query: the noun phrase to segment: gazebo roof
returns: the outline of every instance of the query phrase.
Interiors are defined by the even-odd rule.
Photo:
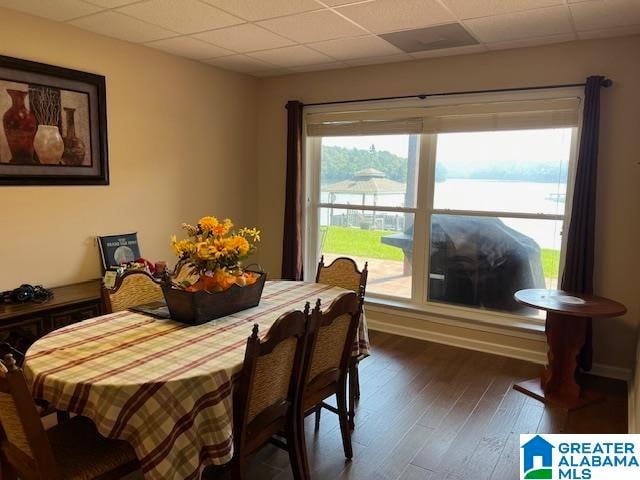
[[[407,185],[387,178],[383,172],[372,168],[369,168],[356,172],[352,179],[345,180],[328,185],[323,188],[323,191],[334,193],[369,194],[394,194],[405,193]]]

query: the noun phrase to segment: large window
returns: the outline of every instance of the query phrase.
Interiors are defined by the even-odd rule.
[[[308,271],[312,271],[321,254],[327,263],[337,256],[348,255],[360,264],[369,263],[368,293],[374,296],[395,298],[417,304],[435,304],[527,314],[536,313],[519,307],[512,295],[521,288],[557,288],[563,263],[563,230],[569,218],[571,176],[576,139],[579,101],[575,96],[520,101],[442,105],[431,108],[365,110],[312,114],[307,124],[308,194]]]
[[[361,266],[367,261],[369,270],[368,292],[411,299],[411,255],[416,199],[416,183],[419,135],[379,135],[373,136],[321,137],[320,154],[320,194],[318,228],[318,247],[327,264],[336,257],[345,255],[354,258]]]

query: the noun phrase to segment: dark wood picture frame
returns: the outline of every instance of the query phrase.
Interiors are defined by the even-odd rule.
[[[35,85],[39,87],[54,89],[63,92],[87,94],[87,135],[90,143],[84,147],[89,156],[89,165],[81,164],[63,163],[43,165],[36,161],[32,164],[13,162],[0,159],[0,186],[51,185],[109,185],[106,98],[106,85],[105,76],[26,60],[0,55],[0,81],[27,84],[28,89]],[[3,118],[3,124],[0,124],[0,135],[6,135]],[[60,125],[62,121],[62,112],[60,112]],[[6,111],[0,112],[0,116],[5,115]]]

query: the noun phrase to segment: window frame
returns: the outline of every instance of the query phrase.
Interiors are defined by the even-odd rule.
[[[579,141],[581,133],[581,124],[584,93],[578,88],[543,90],[485,94],[458,95],[428,99],[430,106],[463,105],[467,103],[549,99],[563,94],[580,98],[578,126],[573,127],[569,157],[565,207],[564,214],[524,213],[443,209],[434,209],[434,201],[437,133],[418,133],[419,143],[417,163],[416,200],[415,207],[387,207],[368,205],[358,205],[356,209],[366,211],[387,211],[401,213],[413,213],[414,225],[411,294],[408,298],[370,292],[367,300],[373,303],[456,319],[477,321],[503,325],[518,325],[527,324],[539,327],[545,323],[543,317],[535,317],[502,311],[488,310],[466,306],[429,301],[427,288],[430,269],[429,261],[431,217],[437,214],[549,220],[563,221],[558,280],[562,278],[566,254],[567,231],[571,217]],[[354,209],[354,205],[320,202],[321,137],[307,137],[304,128],[303,150],[305,207],[304,211],[305,281],[314,281],[320,254],[318,240],[320,208],[344,209]],[[389,108],[402,108],[425,105],[425,101],[403,100],[383,103]],[[312,112],[338,112],[345,109],[340,105],[307,108]],[[356,105],[361,110],[380,108],[380,102],[369,102]]]

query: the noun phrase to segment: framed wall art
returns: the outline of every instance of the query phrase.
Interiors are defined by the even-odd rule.
[[[108,185],[108,161],[106,107],[106,89],[104,76],[4,56],[0,56],[0,115],[2,119],[0,130],[0,185]]]

